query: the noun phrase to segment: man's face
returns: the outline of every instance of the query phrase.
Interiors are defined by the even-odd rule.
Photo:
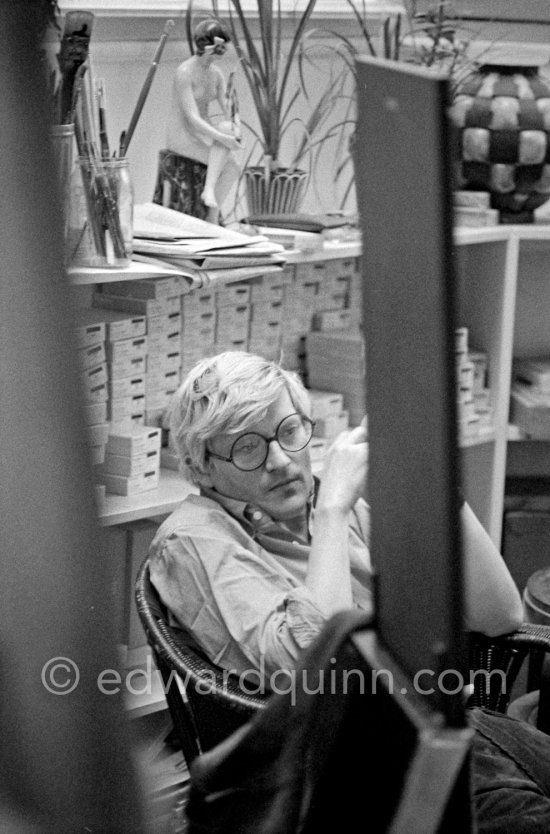
[[[262,509],[274,519],[285,521],[298,518],[305,513],[308,499],[312,486],[312,477],[309,451],[308,447],[296,452],[285,452],[276,441],[269,443],[268,457],[262,466],[252,471],[240,471],[233,463],[213,458],[209,459],[210,477],[203,482],[223,495],[254,504]],[[248,432],[255,432],[265,437],[273,437],[280,422],[287,416],[297,411],[285,389],[269,408],[265,418],[240,433],[220,435],[207,444],[212,452],[229,457],[232,445],[239,436]]]

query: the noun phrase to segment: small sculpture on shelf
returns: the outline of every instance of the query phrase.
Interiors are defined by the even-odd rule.
[[[169,207],[215,223],[219,222],[220,206],[239,173],[236,156],[241,147],[238,114],[232,84],[226,84],[225,77],[215,61],[226,52],[230,34],[218,20],[211,18],[198,23],[194,31],[195,53],[178,66],[174,80],[166,134],[166,148],[160,152],[159,169],[154,201]],[[217,121],[210,114],[210,105],[217,102],[221,111],[222,119]]]

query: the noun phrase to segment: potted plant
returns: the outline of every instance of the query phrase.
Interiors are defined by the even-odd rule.
[[[322,95],[313,103],[309,94],[303,70],[308,57],[309,35],[307,29],[317,0],[298,0],[293,12],[284,13],[280,0],[257,0],[255,15],[245,14],[241,0],[228,0],[223,4],[212,0],[212,14],[227,24],[254,107],[256,121],[240,121],[248,133],[247,156],[243,171],[246,187],[249,216],[265,213],[293,212],[297,210],[315,160],[316,150],[336,131],[328,120],[335,96],[341,93],[342,76],[329,77]],[[193,5],[190,1],[187,10],[187,34],[189,45],[192,50]],[[285,32],[290,30],[291,34],[285,38]]]
[[[355,77],[355,62],[358,55],[364,52],[372,57],[406,62],[430,68],[447,76],[452,100],[467,79],[475,70],[476,64],[467,56],[470,42],[459,35],[460,17],[454,13],[452,5],[446,0],[439,0],[420,13],[417,9],[416,0],[406,0],[403,12],[390,14],[381,20],[379,33],[375,38],[369,27],[367,6],[360,0],[345,0],[356,22],[360,45],[341,35],[334,33],[341,46],[337,48],[338,55],[346,64],[349,74]],[[354,182],[355,102],[354,98],[350,101],[346,119],[342,121],[341,133],[338,144],[339,154],[336,169],[336,177],[345,181],[343,204],[353,191]]]

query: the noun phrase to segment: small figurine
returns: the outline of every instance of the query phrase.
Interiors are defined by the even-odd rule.
[[[219,207],[238,174],[239,168],[235,157],[241,146],[233,96],[229,96],[224,75],[215,61],[226,52],[230,37],[226,28],[216,19],[209,19],[199,23],[193,32],[197,52],[178,66],[175,76],[167,127],[166,151],[161,152],[161,168],[163,152],[166,170],[167,166],[166,154],[197,162],[206,167],[199,197],[205,207],[205,219],[215,223],[219,222]],[[187,190],[197,174],[196,166],[187,167],[179,165],[180,174],[187,169]],[[223,118],[217,122],[210,117],[210,106],[213,102],[218,104]],[[177,157],[175,163],[173,158],[170,172],[172,180],[178,169]],[[195,214],[200,213],[180,206],[180,210]],[[171,208],[177,207],[170,201]]]

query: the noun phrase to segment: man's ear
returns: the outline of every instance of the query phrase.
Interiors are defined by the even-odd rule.
[[[205,468],[206,469],[205,473],[196,473],[195,478],[196,482],[201,486],[212,488],[213,486],[213,482],[211,474],[212,464],[212,460],[207,460]]]

